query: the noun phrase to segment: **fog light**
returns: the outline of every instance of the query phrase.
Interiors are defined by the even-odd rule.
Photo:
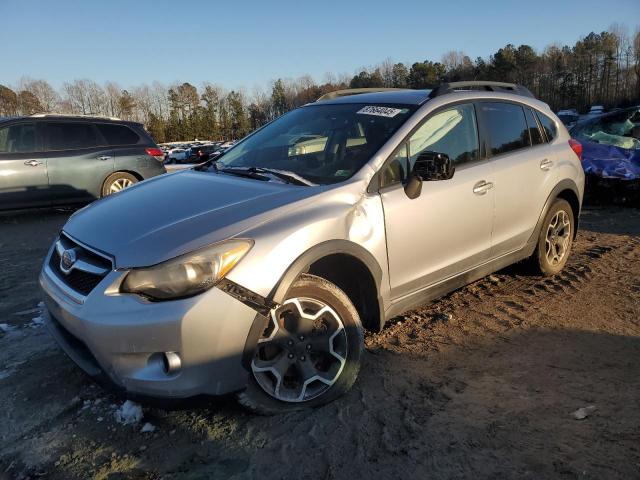
[[[178,372],[181,368],[181,360],[179,355],[175,352],[165,352],[162,357],[163,361],[163,369],[166,374],[174,374]]]

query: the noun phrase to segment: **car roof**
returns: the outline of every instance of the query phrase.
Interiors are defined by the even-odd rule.
[[[386,104],[394,104],[421,105],[429,99],[430,90],[408,90],[394,90],[355,94],[320,101],[312,104],[356,104],[363,103]]]
[[[112,117],[85,115],[52,114],[37,114],[33,115],[27,115],[7,117],[0,117],[0,123],[18,120],[36,120],[38,121],[53,120],[87,121],[133,125],[139,126],[143,124],[138,122],[123,120]]]

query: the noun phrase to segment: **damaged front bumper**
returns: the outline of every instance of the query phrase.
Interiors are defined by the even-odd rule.
[[[270,303],[239,286],[226,282],[194,297],[166,302],[147,302],[135,295],[106,293],[108,287],[118,281],[123,272],[111,271],[81,303],[70,297],[65,286],[46,263],[39,280],[44,293],[48,329],[68,356],[88,374],[95,377],[104,376],[122,390],[135,395],[162,398],[185,398],[200,395],[220,395],[244,389],[248,378],[247,360],[264,325],[261,313]],[[167,358],[174,362],[169,365]]]

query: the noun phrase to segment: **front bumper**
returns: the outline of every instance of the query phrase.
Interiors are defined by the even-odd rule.
[[[161,398],[184,398],[200,395],[220,395],[240,390],[246,386],[248,372],[242,361],[246,343],[257,312],[216,287],[193,298],[157,303],[146,302],[135,295],[104,293],[108,288],[122,276],[124,272],[112,271],[81,301],[71,298],[65,286],[49,268],[47,259],[40,277],[47,312],[45,313],[48,329],[68,356],[88,374],[95,377],[104,375],[118,387],[131,394]],[[181,357],[181,369],[175,373],[165,373],[162,357],[165,352],[175,352]]]

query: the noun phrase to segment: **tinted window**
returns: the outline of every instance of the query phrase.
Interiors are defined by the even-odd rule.
[[[490,148],[493,155],[501,154],[519,149],[530,145],[528,128],[526,123],[523,109],[520,105],[497,102],[481,103],[483,114],[490,137]]]
[[[548,141],[552,141],[556,137],[557,133],[557,128],[555,122],[545,115],[539,112],[536,112],[539,120],[545,132]]]
[[[128,145],[137,144],[139,140],[139,136],[129,128],[123,125],[105,124],[97,124],[98,129],[107,142],[108,145]]]
[[[69,123],[58,122],[54,123],[48,123],[46,127],[47,128],[48,148],[52,150],[65,150],[89,148],[97,146],[98,142],[95,130],[91,124],[83,123]]]
[[[545,142],[541,133],[535,118],[535,115],[531,109],[525,107],[526,120],[529,130],[532,145],[537,145]]]
[[[8,126],[0,129],[0,153],[26,153],[36,151],[36,141],[35,128],[34,124],[28,123],[20,124]]]

